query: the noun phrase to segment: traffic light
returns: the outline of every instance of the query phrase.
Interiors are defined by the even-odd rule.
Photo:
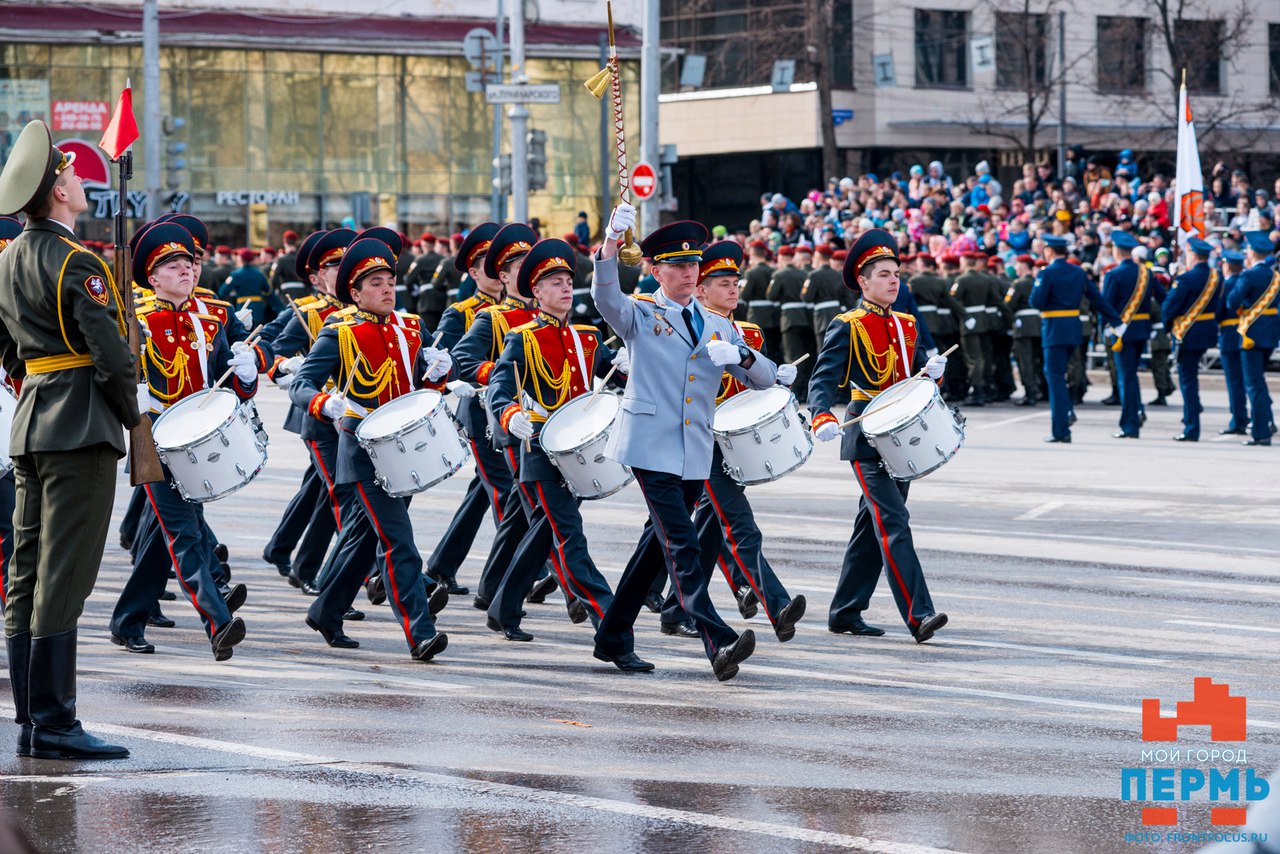
[[[493,160],[492,164],[497,173],[497,177],[493,178],[492,182],[495,188],[503,195],[509,195],[512,191],[512,158],[510,154],[503,154]]]
[[[184,118],[173,116],[164,116],[162,124],[162,128],[165,139],[165,158],[166,188],[172,191],[178,190],[182,185],[182,172],[188,167],[184,156],[187,150],[187,143],[174,138],[179,131],[184,128],[186,123]]]
[[[537,130],[530,130],[526,135],[528,174],[528,187],[530,191],[544,189],[547,185],[547,158],[546,149],[547,135],[545,131]]]

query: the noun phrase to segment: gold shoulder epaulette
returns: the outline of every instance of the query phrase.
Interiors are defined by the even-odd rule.
[[[599,329],[595,326],[590,324],[570,324],[575,329],[595,333],[599,333]]]
[[[736,321],[737,325],[744,330],[749,330],[761,331],[761,327],[757,324],[747,321]]]
[[[535,321],[530,321],[526,323],[509,330],[509,333],[515,333],[519,332],[521,333],[528,330],[532,330],[538,327],[539,324]]]
[[[867,314],[866,310],[862,308],[855,308],[847,312],[838,315],[836,319],[844,322],[849,323]]]
[[[635,300],[652,303],[656,303],[656,299],[650,294],[634,294],[630,297]]]
[[[904,320],[908,320],[914,323],[916,318],[909,312],[892,311],[892,314],[897,317]]]
[[[456,302],[451,306],[456,310],[463,312],[474,309],[481,301],[477,296],[473,295],[465,299]]]
[[[298,306],[300,309],[308,307],[319,301],[319,298],[314,295],[305,295],[301,297],[293,300],[294,305]]]

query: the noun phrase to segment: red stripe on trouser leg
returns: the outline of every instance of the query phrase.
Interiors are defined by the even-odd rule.
[[[773,616],[769,611],[766,599],[753,575],[747,568],[738,551],[737,541],[732,532],[731,526],[712,490],[710,481],[706,481],[705,490],[712,503],[722,527],[736,563],[756,595],[770,622],[774,622]],[[727,571],[726,576],[729,580],[731,589],[736,594],[736,585]]]
[[[385,535],[377,519],[367,495],[361,483],[356,483],[357,488],[361,497],[362,504],[372,523],[382,545],[386,563],[386,571],[387,581],[392,593],[392,599],[400,613],[403,629],[411,647],[416,644],[411,632],[409,617],[401,601],[394,575],[394,566],[391,554],[391,543]]]
[[[683,592],[679,580],[679,576],[675,569],[675,561],[671,552],[668,535],[654,507],[645,494],[642,486],[642,495],[645,495],[646,504],[649,510],[654,529],[660,533],[662,546],[666,556],[668,569],[682,610],[687,616],[688,612],[685,608]],[[714,653],[719,651],[713,640],[703,626],[695,621],[696,626]]]
[[[572,592],[571,586],[565,578],[564,568],[559,554],[557,550],[553,549],[549,554],[550,559],[554,569],[560,582],[561,588],[567,597],[577,598]],[[517,481],[517,485],[531,508],[536,508],[538,503],[521,482]]]
[[[871,497],[870,491],[862,474],[859,461],[854,460],[854,465],[864,496],[873,509],[873,516],[882,546],[882,553],[886,562],[889,566],[907,604],[908,625],[919,624],[914,615],[911,595],[902,578],[890,551],[887,535],[881,517],[879,507]]]
[[[214,620],[201,608],[194,591],[190,589],[185,580],[173,548],[174,539],[169,533],[152,494],[152,488],[150,484],[143,485],[165,540],[166,546],[175,570],[175,574],[180,585],[187,594],[191,602],[199,614],[210,623],[210,636],[217,634],[218,628]]]
[[[477,443],[475,439],[470,439],[477,473],[488,489],[491,503],[495,509],[499,525],[502,520],[502,501],[501,497],[491,481],[484,468],[478,449]]]
[[[327,492],[332,506],[337,530],[341,532],[342,527],[340,505],[334,494],[334,485],[333,480],[325,465],[319,450],[318,443],[314,440],[306,440],[313,451],[313,456],[317,469],[325,483]]]
[[[544,512],[552,528],[556,548],[564,574],[580,592],[579,598],[585,597],[599,617],[603,618],[604,612],[590,592],[573,577],[563,550],[563,540],[547,502],[540,482],[536,482],[535,486]]]

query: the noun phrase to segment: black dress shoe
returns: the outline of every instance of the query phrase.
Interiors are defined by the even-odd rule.
[[[945,613],[936,613],[925,618],[912,634],[917,643],[923,643],[929,640],[936,632],[947,624],[948,618]]]
[[[159,597],[159,601],[176,601],[176,596],[173,592],[168,590],[163,590]]]
[[[1036,401],[1033,397],[1027,396],[1019,400],[1016,405],[1019,406],[1035,406]]]
[[[321,590],[311,582],[307,581],[303,581],[299,589],[304,595],[313,596],[317,596]]]
[[[1114,394],[1112,394],[1100,401],[1101,404],[1107,406],[1119,406],[1121,402],[1118,396]]]
[[[246,633],[245,624],[241,618],[234,617],[211,638],[211,646],[216,661],[225,661],[232,657],[234,647],[243,641]]]
[[[232,577],[232,573],[230,565],[225,562],[220,562],[220,566],[222,573],[223,580],[229,582]]]
[[[579,624],[588,619],[588,613],[586,608],[580,599],[575,599],[567,604],[567,611],[572,624]]]
[[[444,609],[447,605],[449,600],[449,592],[445,585],[437,584],[428,592],[428,603],[429,613],[434,616]]]
[[[490,605],[490,601],[478,595],[473,598],[473,607],[479,610],[486,611]]]
[[[366,594],[371,605],[383,605],[386,601],[386,592],[381,573],[376,573],[365,583]]]
[[[1071,436],[1063,437],[1056,437],[1050,436],[1043,439],[1044,443],[1071,443],[1072,441]]]
[[[747,629],[732,643],[721,648],[716,655],[712,663],[714,673],[718,681],[727,681],[735,677],[739,671],[739,665],[753,653],[755,648],[755,638],[753,630]]]
[[[1240,443],[1245,446],[1270,446],[1272,443],[1270,438],[1262,440],[1250,439]]]
[[[279,574],[283,577],[288,577],[292,570],[291,560],[287,557],[280,560],[273,560],[265,551],[262,556],[263,561],[271,565],[275,566]]]
[[[245,604],[247,597],[247,587],[242,583],[227,587],[222,591],[224,600],[229,611],[233,613]]]
[[[694,625],[688,621],[682,621],[674,623],[661,622],[660,627],[661,634],[687,638],[697,638],[700,636],[698,631]]]
[[[365,619],[365,612],[350,607],[343,616],[343,621],[361,621]]]
[[[148,617],[147,622],[147,627],[168,628],[173,628],[177,624],[173,620],[160,613],[155,613]]]
[[[120,646],[132,653],[148,654],[152,654],[155,650],[154,646],[145,640],[143,636],[129,637],[126,638],[111,634],[111,642],[116,645]]]
[[[428,662],[436,655],[442,652],[447,648],[448,642],[447,634],[439,633],[437,635],[416,645],[410,655],[416,660],[423,662]]]
[[[1122,439],[1139,439],[1139,433],[1131,433],[1120,431],[1112,434],[1113,438]]]
[[[122,534],[119,540],[119,544],[122,549],[126,551],[132,551],[133,541],[132,539]]]
[[[444,579],[435,578],[431,576],[427,576],[428,583],[434,583],[444,587],[447,592],[450,596],[457,595],[468,595],[470,591],[467,587],[458,584],[456,577]]]
[[[95,760],[128,758],[129,752],[126,748],[108,743],[84,731],[80,721],[76,720],[70,726],[53,728],[33,727],[29,757],[41,759],[66,760]]]
[[[842,623],[829,624],[828,629],[831,633],[865,636],[882,636],[886,633],[883,628],[867,624],[861,616],[854,616]]]
[[[534,584],[525,600],[534,604],[541,604],[545,602],[547,596],[554,592],[558,587],[557,578],[553,575],[549,574]]]
[[[758,612],[758,599],[753,589],[745,586],[738,588],[735,592],[735,597],[737,600],[739,612],[744,619],[752,619]]]
[[[774,629],[776,636],[780,642],[785,642],[795,637],[795,625],[804,615],[806,608],[806,598],[802,595],[798,595],[779,613]]]
[[[627,672],[650,672],[654,670],[654,665],[639,658],[634,652],[630,652],[614,655],[603,652],[598,647],[593,650],[593,656],[600,661],[611,662],[620,670]]]
[[[1168,406],[1168,402],[1166,396],[1162,395],[1159,395],[1148,403],[1148,405],[1157,406]]]
[[[214,548],[214,554],[220,563],[227,563],[229,559],[229,550],[225,543],[217,543]]]
[[[308,616],[305,620],[308,627],[320,633],[327,645],[334,648],[350,649],[359,648],[359,642],[346,635],[341,629],[335,630],[329,630],[322,627]]]
[[[491,616],[486,616],[486,627],[493,632],[502,632],[502,626],[497,619]]]
[[[1248,435],[1248,430],[1244,428],[1232,428],[1228,427],[1219,431],[1219,435]]]
[[[663,609],[663,597],[659,592],[651,590],[645,595],[644,606],[654,613],[660,613]]]
[[[1198,442],[1198,437],[1188,435],[1187,433],[1183,432],[1172,437],[1174,441],[1183,442]]]
[[[528,642],[534,640],[534,636],[518,626],[506,626],[501,628],[501,633],[506,640],[517,642]]]

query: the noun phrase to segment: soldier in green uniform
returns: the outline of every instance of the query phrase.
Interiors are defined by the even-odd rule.
[[[831,321],[845,310],[846,294],[851,293],[844,285],[841,271],[848,253],[843,250],[835,252],[827,245],[816,248],[815,256],[821,263],[811,272],[802,289],[802,300],[811,307],[813,333],[816,341],[824,340],[827,327]],[[835,254],[841,255],[839,262],[832,260]]]
[[[986,338],[989,327],[986,311],[990,287],[987,277],[976,270],[973,258],[967,254],[961,258],[962,272],[956,278],[948,291],[948,303],[960,326],[962,352],[968,373],[968,383],[971,388],[971,396],[964,402],[971,406],[983,406],[987,401],[986,368],[988,343]]]
[[[772,277],[766,297],[778,305],[782,338],[782,352],[786,362],[793,363],[807,353],[814,354],[817,347],[808,305],[802,299],[802,293],[808,273],[806,268],[800,266],[800,258],[809,258],[810,252],[802,253],[797,249],[787,254],[788,246],[779,250],[780,261],[787,260],[792,262],[780,266]],[[798,365],[798,377],[792,388],[797,400],[802,403],[807,399],[807,386],[812,364],[811,360]]]
[[[0,175],[0,214],[26,212],[26,229],[0,255],[0,357],[7,372],[22,383],[9,446],[16,475],[15,541],[5,616],[5,630],[16,721],[20,726],[17,755],[51,759],[127,758],[128,750],[86,734],[76,716],[76,625],[96,580],[108,529],[119,460],[127,452],[122,431],[140,423],[134,370],[119,289],[108,266],[75,237],[75,221],[89,207],[71,158],[54,146],[47,125],[37,120],[25,126]]]
[[[740,296],[740,303],[747,306],[747,320],[761,328],[765,343],[765,352],[777,354],[782,352],[780,321],[778,306],[767,297],[769,285],[776,269],[768,263],[769,253],[767,244],[761,240],[755,240],[748,247],[749,264],[745,276],[745,284]]]
[[[1015,271],[1018,277],[1008,288],[1004,298],[1005,304],[1013,316],[1013,352],[1024,391],[1024,396],[1017,404],[1023,406],[1031,406],[1048,396],[1043,391],[1043,353],[1041,343],[1041,313],[1030,304],[1030,296],[1034,283],[1034,264],[1031,255],[1022,254],[1015,259]]]
[[[1013,313],[1004,299],[1010,284],[997,257],[986,258],[985,253],[979,253],[987,269],[978,268],[987,278],[990,284],[987,307],[989,353],[988,386],[991,402],[1001,402],[1009,400],[1016,388],[1013,377],[1012,345]]]
[[[202,265],[198,286],[214,293],[223,285],[232,271],[230,248],[225,245],[218,245],[213,251],[211,260]]]
[[[949,286],[946,280],[938,274],[934,257],[926,252],[921,252],[914,259],[918,271],[908,279],[908,286],[919,307],[920,318],[930,333],[939,351],[943,352],[960,342],[959,331],[961,327],[947,302]],[[948,363],[943,385],[946,396],[964,398],[963,359],[950,359]]]
[[[1161,304],[1163,296],[1171,282],[1167,267],[1169,255],[1168,250],[1161,248],[1154,253],[1156,263],[1152,267],[1156,298],[1153,302],[1151,314],[1152,324],[1152,336],[1150,340],[1149,357],[1150,368],[1157,395],[1148,405],[1168,406],[1167,399],[1177,388],[1172,376],[1172,343],[1161,314]]]
[[[281,293],[282,289],[285,284],[296,282],[295,268],[297,261],[299,235],[294,230],[286,230],[283,235],[283,251],[272,263],[268,276],[272,291],[277,294]]]

